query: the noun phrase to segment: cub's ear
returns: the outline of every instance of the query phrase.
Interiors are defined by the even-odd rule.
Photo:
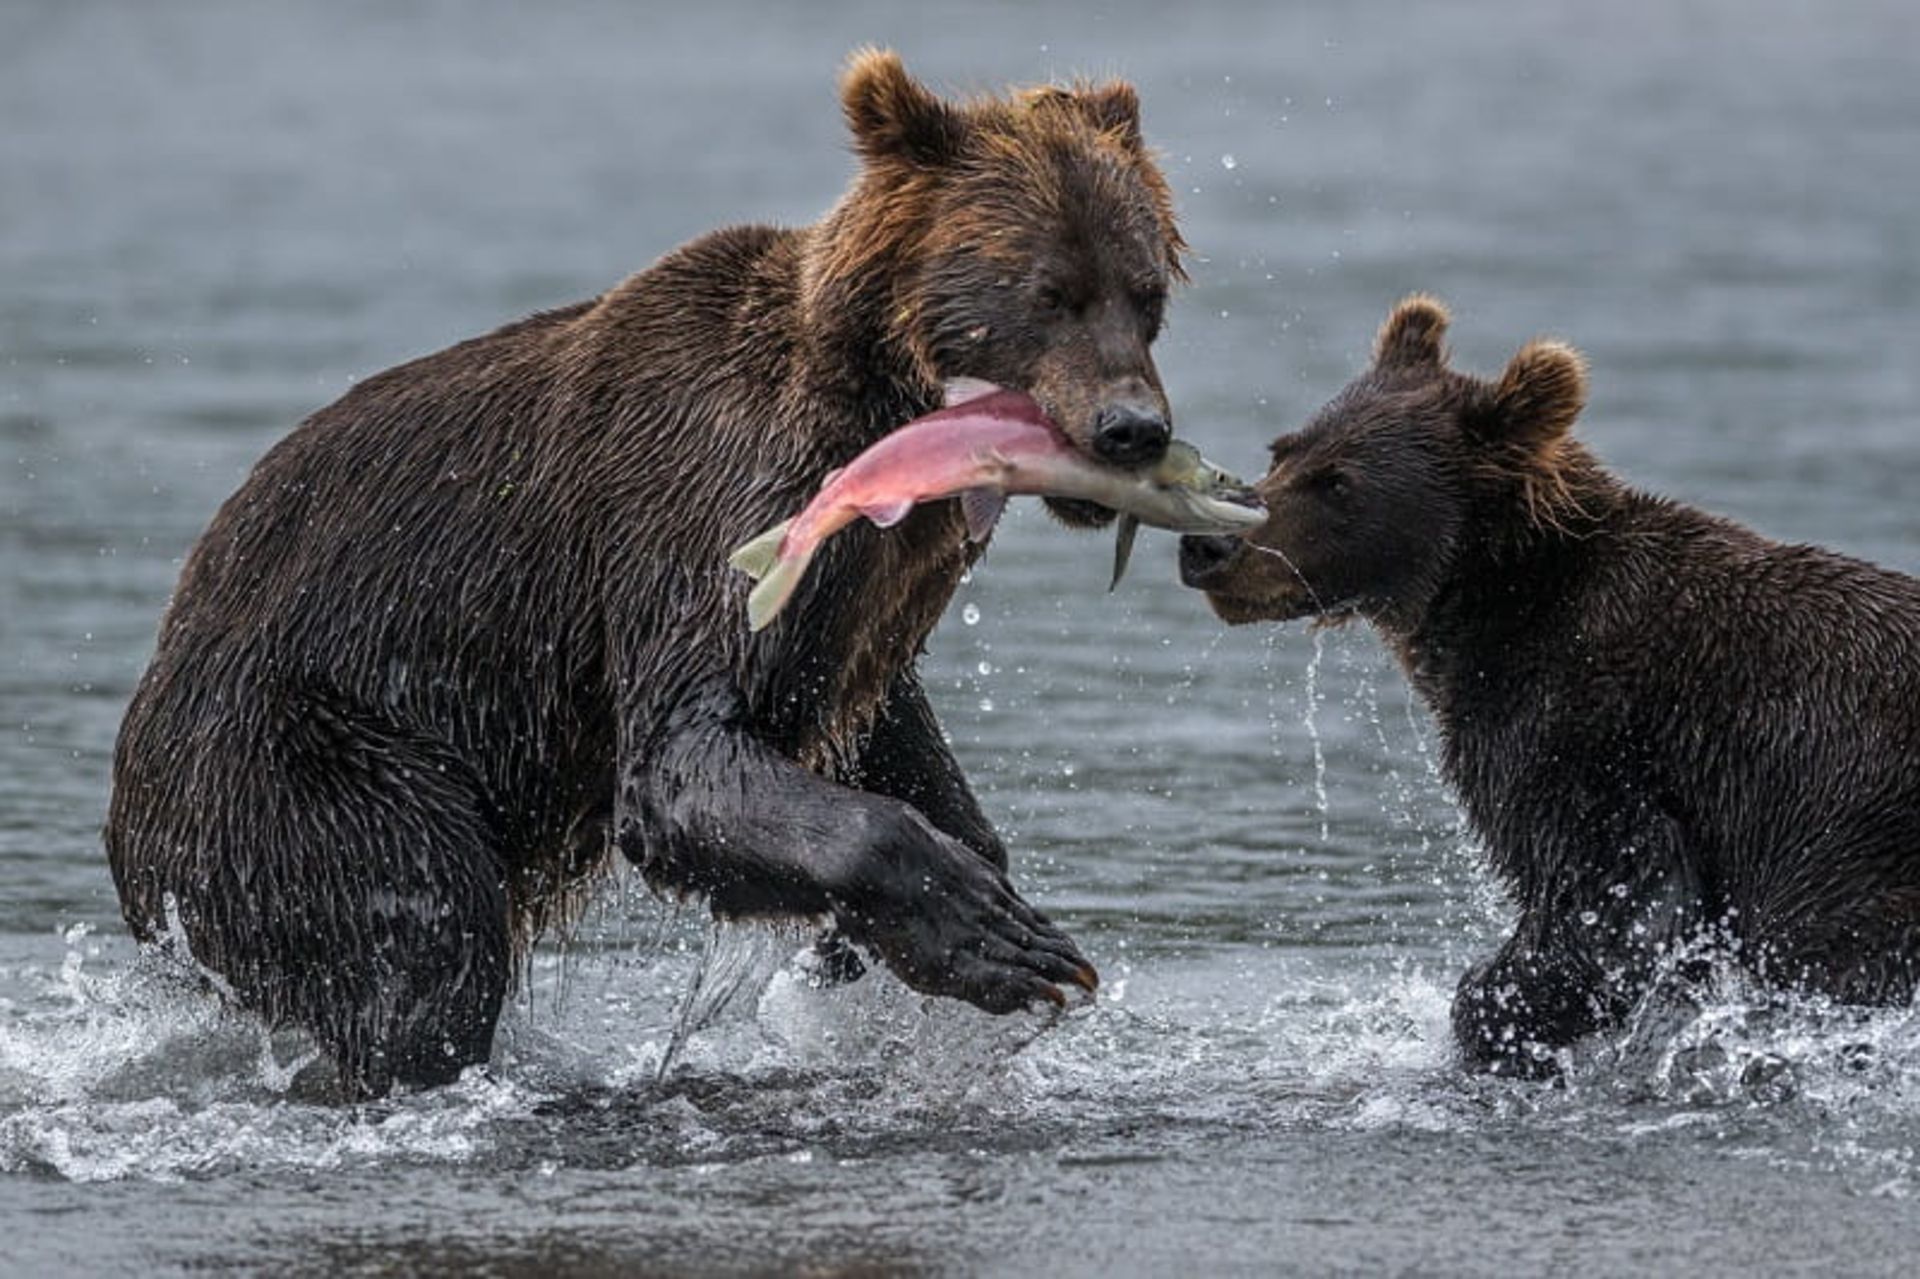
[[[1444,339],[1450,318],[1447,308],[1437,299],[1425,294],[1412,294],[1398,303],[1381,328],[1376,339],[1374,361],[1378,368],[1409,368],[1444,365],[1446,358]]]
[[[899,56],[891,50],[864,48],[850,56],[840,87],[843,108],[859,154],[869,162],[895,160],[921,167],[938,167],[950,161],[960,150],[965,130],[961,115],[908,75]]]
[[[1116,80],[1097,85],[1082,85],[1077,90],[1075,96],[1080,105],[1101,132],[1115,137],[1130,150],[1138,152],[1144,149],[1140,120],[1140,102],[1134,87],[1129,82]]]
[[[1567,435],[1585,404],[1587,392],[1586,360],[1573,347],[1557,341],[1536,340],[1527,344],[1513,358],[1492,390],[1490,429],[1509,443],[1534,452],[1543,451]]]

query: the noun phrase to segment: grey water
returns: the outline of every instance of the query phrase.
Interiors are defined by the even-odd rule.
[[[1906,0],[1395,5],[1326,0],[1145,5],[808,5],[71,3],[8,0],[0,32],[0,1273],[1435,1273],[1909,1273],[1920,1238],[1920,1016],[1770,998],[1729,976],[1704,998],[1649,1005],[1624,1032],[1581,1047],[1559,1085],[1468,1077],[1448,1051],[1446,1002],[1462,969],[1497,939],[1505,914],[1433,769],[1433,731],[1364,629],[1223,628],[1174,579],[1170,539],[1145,535],[1129,582],[1107,595],[1108,544],[1017,511],[935,635],[927,670],[955,745],[1014,850],[1022,890],[1072,929],[1107,979],[1099,1001],[1051,1023],[917,999],[882,975],[830,991],[809,984],[796,934],[714,929],[617,876],[574,930],[538,950],[490,1066],[443,1090],[344,1108],[315,1093],[308,1047],[261,1031],[139,957],[124,935],[99,844],[113,736],[186,546],[269,443],[359,378],[532,310],[590,295],[702,229],[742,219],[802,223],[829,205],[851,172],[831,84],[850,47],[880,41],[953,91],[1084,73],[1134,79],[1197,254],[1160,355],[1182,432],[1244,472],[1358,367],[1389,304],[1418,288],[1453,304],[1458,363],[1490,373],[1529,335],[1565,336],[1593,360],[1585,439],[1630,479],[1796,538],[1920,572],[1920,10]]]

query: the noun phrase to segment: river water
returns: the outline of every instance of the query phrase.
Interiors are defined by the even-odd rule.
[[[1453,304],[1458,363],[1490,372],[1529,335],[1556,332],[1592,356],[1595,388],[1584,437],[1629,478],[1795,537],[1920,572],[1920,13],[1906,0],[1405,6],[1336,2],[1026,7],[509,5],[14,3],[0,10],[0,1272],[562,1273],[1910,1273],[1920,1228],[1920,1017],[1771,999],[1729,978],[1703,1000],[1650,1004],[1626,1033],[1584,1046],[1558,1086],[1474,1079],[1451,1062],[1445,1008],[1458,974],[1499,935],[1504,911],[1430,766],[1431,730],[1365,630],[1221,629],[1173,576],[1171,539],[1147,533],[1125,586],[1105,594],[1109,545],[1016,511],[932,643],[934,696],[1033,899],[1070,927],[1107,978],[1100,1002],[1051,1025],[915,999],[883,976],[822,992],[791,962],[799,937],[708,926],[616,880],[568,938],[540,949],[491,1067],[446,1090],[347,1109],[316,1097],[304,1045],[224,1015],[128,944],[99,846],[112,739],[186,546],[269,443],[357,378],[534,309],[592,294],[682,239],[729,220],[809,221],[849,174],[831,80],[847,49],[876,40],[949,89],[1115,71],[1137,81],[1199,258],[1160,349],[1182,432],[1241,470],[1353,373],[1394,298],[1424,288]]]

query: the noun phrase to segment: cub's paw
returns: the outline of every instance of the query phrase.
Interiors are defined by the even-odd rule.
[[[1471,969],[1458,987],[1450,1014],[1455,1040],[1469,1067],[1500,1076],[1527,1079],[1553,1079],[1561,1073],[1558,1051],[1599,1027],[1592,996],[1568,965],[1533,956],[1504,953]]]

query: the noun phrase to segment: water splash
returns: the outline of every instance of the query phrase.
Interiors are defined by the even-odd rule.
[[[1756,988],[1729,969],[1703,987],[1659,989],[1620,1032],[1576,1047],[1559,1084],[1532,1084],[1465,1075],[1454,1062],[1447,1019],[1456,969],[1411,961],[1256,952],[1237,962],[1241,980],[1224,988],[1210,962],[1169,957],[1123,971],[1100,1001],[1062,1017],[992,1017],[954,1002],[918,996],[877,967],[851,983],[822,981],[809,933],[735,926],[712,929],[706,944],[649,954],[576,942],[567,958],[563,999],[558,955],[530,966],[539,996],[506,1018],[494,1062],[449,1087],[356,1107],[329,1104],[310,1045],[229,1013],[178,970],[76,933],[51,963],[7,974],[0,1031],[0,1169],[72,1180],[202,1180],[267,1169],[342,1170],[485,1162],[489,1168],[669,1166],[826,1150],[847,1157],[936,1143],[1070,1149],[1108,1131],[1469,1133],[1518,1125],[1549,1140],[1683,1140],[1693,1129],[1738,1126],[1749,1146],[1895,1198],[1913,1193],[1920,1163],[1920,1014],[1911,1009],[1858,1010]]]
[[[684,1053],[692,1036],[725,1020],[730,1013],[750,1014],[782,963],[791,957],[800,940],[799,930],[764,924],[733,923],[715,920],[710,924],[705,954],[684,999],[672,1033],[657,1067],[656,1080],[664,1079]]]
[[[1319,834],[1322,845],[1329,841],[1330,798],[1327,783],[1327,761],[1318,726],[1317,717],[1321,699],[1319,691],[1319,673],[1325,652],[1326,630],[1316,629],[1312,632],[1313,653],[1305,669],[1303,726],[1311,744],[1313,764],[1313,787],[1316,810],[1320,819]]]

